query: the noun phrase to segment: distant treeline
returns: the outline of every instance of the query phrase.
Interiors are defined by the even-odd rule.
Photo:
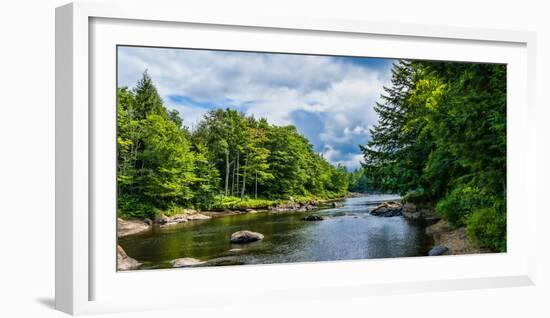
[[[192,131],[183,125],[183,121],[178,112],[166,108],[147,72],[143,76],[134,89],[119,88],[117,94],[118,120],[117,124],[118,166],[117,172],[118,190],[118,212],[121,217],[149,217],[171,210],[185,208],[209,209],[217,205],[223,205],[224,199],[255,200],[265,199],[274,200],[302,197],[329,198],[340,197],[347,194],[350,176],[344,166],[333,166],[319,154],[315,153],[311,144],[294,126],[278,126],[270,124],[266,119],[257,119],[230,109],[217,109],[207,112]]]
[[[403,60],[393,65],[391,86],[386,88],[375,108],[379,118],[378,124],[371,131],[372,140],[362,148],[365,160],[364,167],[369,186],[376,190],[406,194],[404,200],[433,206],[442,217],[457,226],[466,226],[469,237],[480,246],[499,251],[506,251],[506,66],[495,64],[413,61]]]

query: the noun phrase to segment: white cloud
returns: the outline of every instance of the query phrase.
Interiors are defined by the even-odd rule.
[[[377,120],[373,107],[380,95],[383,86],[389,84],[389,62],[379,67],[368,64],[352,63],[344,59],[325,56],[316,56],[189,50],[123,47],[119,49],[119,86],[133,87],[146,68],[168,107],[179,109],[185,124],[192,127],[208,109],[204,103],[212,107],[232,106],[257,117],[265,117],[271,122],[279,125],[294,124],[303,129],[304,133],[314,144],[317,149],[333,149],[324,154],[330,162],[356,166],[360,158],[358,144],[364,144],[368,139],[368,130]],[[307,135],[308,121],[297,123],[293,115],[299,111],[314,115],[320,121],[314,124],[322,126],[317,135]],[[184,96],[192,99],[195,103],[171,100],[172,95]]]

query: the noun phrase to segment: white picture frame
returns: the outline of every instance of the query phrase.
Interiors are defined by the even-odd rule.
[[[533,247],[536,225],[535,189],[536,185],[534,104],[535,36],[531,32],[487,30],[359,21],[303,19],[279,16],[216,15],[189,11],[184,4],[154,8],[141,5],[117,6],[116,2],[101,4],[79,2],[56,8],[56,304],[56,308],[66,313],[77,314],[130,311],[172,307],[180,308],[242,302],[272,302],[427,291],[437,291],[530,285],[535,283],[535,251]],[[508,252],[501,254],[329,262],[310,264],[288,264],[180,270],[139,271],[130,273],[117,273],[114,265],[116,242],[116,220],[108,214],[99,216],[92,212],[101,207],[109,210],[113,202],[114,163],[110,166],[115,145],[106,143],[115,129],[114,102],[116,80],[113,55],[117,44],[211,48],[357,55],[366,54],[383,57],[439,59],[505,63],[509,64],[508,103],[508,190]],[[136,293],[136,284],[151,289],[170,281],[185,282],[187,291],[169,288],[163,293],[146,294],[147,302],[141,301]],[[360,49],[358,43],[385,43],[384,48],[375,47],[368,52]],[[231,292],[254,291],[244,300]],[[270,39],[248,41],[253,34]],[[409,50],[403,57],[403,43],[407,43]],[[175,41],[173,34],[186,34]],[[107,234],[97,237],[98,229]],[[234,39],[230,44],[224,38]]]

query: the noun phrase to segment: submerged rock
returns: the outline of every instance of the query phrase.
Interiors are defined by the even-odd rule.
[[[198,259],[186,257],[187,258],[180,258],[170,261],[170,263],[174,268],[187,267],[199,265],[206,263],[203,261],[198,260]]]
[[[321,221],[326,219],[325,217],[317,215],[309,215],[302,218],[301,219],[301,220],[308,221]]]
[[[230,242],[233,243],[240,244],[253,242],[261,240],[265,237],[264,236],[263,234],[246,230],[242,231],[240,231],[236,232],[231,235]]]
[[[117,245],[117,270],[121,271],[132,270],[138,269],[142,264],[136,260],[128,256],[124,250],[120,245]]]
[[[439,245],[434,247],[428,252],[429,257],[430,256],[434,256],[445,255],[448,251],[449,250],[448,248],[444,246]]]
[[[402,205],[398,203],[391,201],[387,202],[385,202],[379,205],[371,211],[370,212],[371,215],[385,217],[389,217],[398,216],[402,215]]]

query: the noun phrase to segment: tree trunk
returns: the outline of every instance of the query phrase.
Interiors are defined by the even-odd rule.
[[[238,194],[239,190],[239,177],[240,163],[240,159],[239,152],[237,152],[236,167],[234,171],[234,191],[232,195]]]
[[[245,189],[246,182],[246,178],[247,172],[246,170],[248,162],[248,154],[247,152],[245,159],[244,168],[243,177],[243,181],[241,193],[241,201],[244,197]]]
[[[228,190],[229,176],[230,165],[229,160],[229,153],[227,150],[226,155],[226,167],[225,184],[225,196],[229,195],[228,194]]]
[[[238,157],[235,161],[234,159],[235,164],[233,165],[232,176],[231,194],[231,196],[234,196],[235,192],[235,185],[236,169],[238,169]]]

